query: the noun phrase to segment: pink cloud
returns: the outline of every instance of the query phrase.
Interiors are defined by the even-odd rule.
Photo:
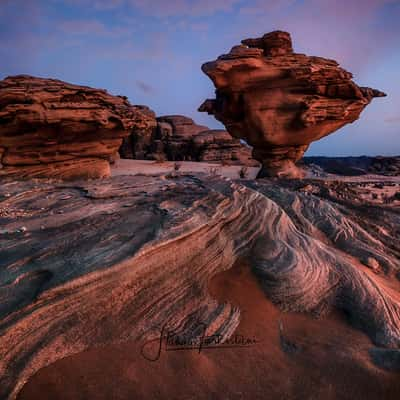
[[[122,6],[127,0],[52,0],[53,2],[66,4],[73,7],[88,7],[93,8],[96,10],[105,11],[115,9]]]
[[[140,40],[134,41],[129,37],[123,38],[119,38],[113,42],[113,46],[105,46],[100,41],[91,45],[91,49],[92,53],[101,58],[125,61],[145,61],[151,63],[155,61],[158,62],[161,60],[165,61],[170,56],[166,48],[168,44],[166,35],[162,32],[158,32],[147,35]]]
[[[83,35],[91,34],[98,35],[102,35],[107,33],[106,27],[100,22],[96,20],[67,20],[69,21],[64,21],[59,24],[59,28],[63,31],[68,34]]]
[[[387,123],[399,124],[400,122],[400,116],[391,116],[385,119],[386,124]]]
[[[388,27],[382,23],[382,14],[385,6],[397,4],[398,0],[365,0],[361,2],[357,0],[305,0],[301,2],[290,0],[277,0],[273,3],[262,0],[256,0],[249,6],[242,6],[240,10],[241,18],[244,23],[240,30],[246,35],[259,34],[276,29],[286,30],[291,32],[295,50],[336,59],[346,68],[348,68],[357,74],[373,59],[377,59],[397,42],[400,35],[400,25]],[[400,15],[400,7],[394,11]]]
[[[55,2],[62,2],[74,6],[79,6],[92,7],[98,10],[112,10],[127,5],[139,10],[147,16],[161,17],[182,16],[209,16],[219,12],[231,11],[234,6],[243,0],[52,0]]]
[[[94,8],[95,8],[99,10],[111,10],[119,7],[123,5],[124,1],[125,0],[97,0],[93,2],[92,1]]]
[[[271,2],[257,0],[252,2],[252,3],[248,5],[244,5],[239,9],[239,13],[243,15],[259,15],[261,11],[261,13],[273,13],[293,5],[295,4],[297,0],[278,0]]]
[[[175,0],[165,1],[167,0],[155,0],[151,1],[145,0],[128,0],[129,4],[138,9],[145,14],[149,16],[161,17],[180,16],[209,16],[219,12],[224,12],[232,10],[233,6],[239,3],[240,0]]]
[[[76,19],[72,20],[66,20],[58,22],[56,29],[60,32],[72,36],[83,36],[88,37],[101,36],[113,39],[119,39],[122,37],[128,37],[132,35],[133,31],[132,26],[123,26],[111,27],[104,24],[96,19],[82,20],[84,19]]]

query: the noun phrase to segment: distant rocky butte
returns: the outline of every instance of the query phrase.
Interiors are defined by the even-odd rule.
[[[243,40],[241,45],[234,46],[228,54],[220,56],[217,60],[203,64],[202,70],[213,82],[216,88],[216,98],[207,100],[200,106],[199,111],[207,112],[223,123],[232,136],[245,139],[254,148],[252,156],[263,164],[259,176],[302,177],[302,171],[294,165],[303,155],[310,143],[330,134],[347,124],[357,120],[361,112],[374,97],[384,97],[384,93],[374,89],[358,86],[351,80],[353,75],[340,67],[336,61],[324,58],[294,53],[289,32],[275,31],[258,38]]]
[[[252,151],[250,147],[245,145],[238,139],[233,137],[227,132],[223,130],[211,130],[206,126],[196,124],[192,119],[182,115],[169,115],[156,117],[153,112],[153,122],[149,129],[145,130],[133,130],[130,136],[124,138],[122,147],[120,149],[120,154],[122,158],[134,159],[163,159],[173,161],[197,161],[223,163],[235,165],[259,166],[258,162],[252,158]]]
[[[390,176],[400,176],[400,156],[361,156],[357,157],[304,157],[304,164],[311,166],[319,166],[324,172],[339,175],[361,175],[372,174]]]
[[[67,179],[82,177],[94,178],[108,176],[110,172],[110,163],[118,153],[123,137],[128,136],[133,129],[145,131],[152,122],[147,109],[143,107],[131,105],[125,97],[111,95],[104,90],[75,85],[53,79],[46,79],[22,75],[7,78],[0,82],[0,168],[0,175],[24,177],[53,177]]]

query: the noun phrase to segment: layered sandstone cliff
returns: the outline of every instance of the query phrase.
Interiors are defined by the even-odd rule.
[[[193,119],[180,115],[172,115],[155,117],[153,112],[153,122],[149,130],[134,130],[130,136],[124,139],[120,152],[121,158],[136,159],[152,159],[176,161],[191,161],[224,163],[234,165],[259,166],[258,162],[252,158],[251,152],[251,148],[243,143],[238,139],[233,137],[227,132],[223,130],[211,130],[206,126],[196,124]]]
[[[48,177],[71,179],[82,177],[96,178],[110,175],[110,162],[120,155],[124,158],[204,161],[234,164],[255,165],[259,164],[251,157],[251,149],[224,131],[213,131],[205,126],[197,125],[192,119],[179,115],[156,117],[155,113],[147,106],[131,105],[125,97],[110,95],[104,90],[69,84],[58,80],[38,78],[27,76],[16,76],[7,78],[0,82],[0,175],[19,178]]]
[[[374,97],[386,96],[382,92],[370,88],[357,86],[352,80],[352,74],[340,67],[334,60],[294,53],[289,33],[277,31],[266,34],[260,38],[242,40],[242,45],[234,46],[228,54],[220,56],[217,60],[203,64],[202,69],[212,80],[216,88],[216,98],[206,100],[198,110],[212,114],[223,123],[232,136],[245,139],[254,148],[253,157],[264,164],[259,176],[282,176],[295,177],[303,174],[294,164],[303,156],[310,143],[332,133],[347,124],[357,120],[361,112]]]
[[[28,178],[46,176],[67,179],[79,177],[104,177],[110,174],[110,163],[116,155],[124,137],[129,135],[132,130],[146,131],[151,120],[141,107],[132,106],[125,97],[110,95],[104,90],[75,85],[53,79],[46,79],[20,75],[7,78],[0,82],[0,157],[0,175],[24,177]]]

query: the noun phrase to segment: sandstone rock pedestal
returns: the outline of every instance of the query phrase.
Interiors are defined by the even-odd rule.
[[[244,138],[254,148],[252,156],[263,164],[259,176],[299,177],[303,174],[295,165],[307,149],[310,143],[332,133],[347,124],[357,120],[361,112],[374,97],[381,97],[386,95],[378,90],[357,86],[352,80],[352,74],[340,67],[334,60],[294,53],[289,32],[275,31],[258,38],[243,40],[241,45],[233,47],[229,54],[220,56],[217,60],[203,64],[202,69],[212,80],[216,88],[216,98],[207,100],[200,106],[199,111],[207,112],[223,123],[230,134],[237,138]]]

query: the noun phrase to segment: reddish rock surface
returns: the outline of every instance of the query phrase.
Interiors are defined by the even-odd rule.
[[[259,176],[280,176],[295,177],[302,176],[302,171],[294,165],[303,155],[310,143],[321,138],[358,119],[361,112],[373,97],[381,97],[386,95],[378,90],[357,86],[352,80],[352,74],[340,67],[334,60],[294,53],[289,32],[276,31],[267,34],[260,38],[243,40],[241,45],[233,47],[229,54],[220,56],[217,60],[202,65],[202,71],[210,77],[216,88],[216,99],[207,99],[198,110],[212,114],[225,125],[231,135],[238,138],[244,138],[254,148],[253,157],[263,163],[263,167]]]
[[[21,177],[25,178],[46,176],[67,179],[82,177],[94,178],[108,176],[110,172],[109,164],[116,155],[124,137],[129,135],[132,130],[146,130],[149,124],[147,115],[141,107],[132,106],[125,97],[110,95],[104,90],[75,85],[52,79],[46,79],[20,75],[7,78],[0,82],[0,159],[0,175]]]
[[[192,139],[201,132],[209,130],[207,126],[198,125],[190,118],[179,115],[172,115],[168,116],[162,116],[157,119],[160,124],[159,135],[158,139],[162,142],[163,146],[162,146],[168,160],[191,160],[195,161],[195,158]]]
[[[259,166],[258,162],[251,157],[252,150],[238,139],[231,136],[226,130],[211,130],[206,126],[198,125],[190,118],[180,115],[161,116],[156,119],[154,113],[149,112],[149,118],[153,118],[148,130],[141,129],[133,131],[131,135],[125,139],[120,151],[121,157],[131,159],[154,159],[176,161],[196,161],[213,162],[236,165]]]
[[[142,113],[146,122],[145,126],[134,127],[130,135],[124,138],[122,145],[119,150],[119,154],[124,158],[135,159],[147,159],[151,150],[153,144],[154,136],[157,130],[156,114],[148,106],[136,106]]]
[[[363,196],[364,183],[318,180],[233,180],[190,173],[158,176],[119,176],[100,180],[69,182],[39,181],[0,182],[0,399],[239,399],[399,399],[400,341],[400,270],[399,214],[397,203],[384,204]],[[134,348],[152,340],[157,346],[163,326],[194,344],[204,336],[234,340],[236,333],[257,339],[258,343],[250,348],[214,349],[162,352],[157,363],[146,359]],[[46,366],[58,372],[54,381],[45,370],[37,380],[34,375]],[[31,376],[34,382],[22,397],[16,397]],[[145,353],[152,358],[157,348],[146,347]],[[65,359],[65,369],[50,364]],[[232,298],[227,292],[232,285],[236,294]],[[247,268],[234,268],[245,263]]]
[[[219,162],[225,164],[253,166],[259,167],[259,163],[252,158],[252,149],[244,144],[238,139],[233,138],[226,130],[209,130],[200,133],[194,137],[193,141],[197,154],[197,159],[201,161],[210,162]]]

